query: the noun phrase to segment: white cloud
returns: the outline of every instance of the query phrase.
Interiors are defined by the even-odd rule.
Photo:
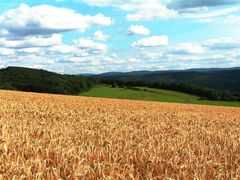
[[[16,52],[22,55],[25,54],[36,54],[34,55],[38,54],[41,54],[42,53],[41,50],[43,49],[36,47],[32,47],[34,48],[27,48],[17,49]]]
[[[240,23],[240,16],[234,15],[230,15],[228,16],[224,19],[222,23],[227,24],[235,24]]]
[[[102,14],[98,14],[94,16],[87,16],[87,20],[90,21],[91,24],[106,26],[110,26],[113,22],[111,18],[109,17],[107,17]]]
[[[132,46],[135,47],[157,47],[165,45],[168,45],[168,36],[164,35],[165,36],[153,36],[148,38],[144,38],[138,41],[133,43]]]
[[[85,50],[90,53],[100,53],[107,52],[108,48],[108,46],[102,43],[98,43],[93,41],[94,40],[84,38],[80,38],[82,39],[74,40],[74,42],[75,46],[79,48],[80,49]]]
[[[200,54],[205,52],[205,50],[203,46],[201,44],[197,43],[182,43],[171,47],[170,48],[168,52],[168,53],[173,54]]]
[[[185,18],[189,18],[204,19],[210,18],[223,16],[236,12],[240,10],[240,7],[231,7],[227,8],[215,10],[213,10],[211,11],[207,10],[207,12],[203,12],[201,11],[194,13],[183,13],[179,16]]]
[[[217,6],[224,5],[235,4],[240,3],[240,0],[196,0],[192,1],[184,0],[124,0],[120,1],[114,0],[80,0],[92,6],[100,6],[98,7],[111,6],[124,7],[130,4],[141,4],[150,2],[154,2],[159,3],[168,7],[172,9],[181,9],[194,8],[212,6]]]
[[[14,50],[6,48],[0,48],[0,56],[7,56],[14,55],[15,54]]]
[[[150,33],[149,29],[143,26],[139,25],[131,25],[128,30],[128,34],[131,35],[149,35]]]
[[[205,45],[203,46],[213,49],[227,50],[230,49],[240,48],[240,38],[236,37],[223,37],[225,38],[212,39],[208,40],[202,44]]]
[[[199,7],[210,6],[224,5],[227,4],[233,4],[233,1],[238,1],[240,0],[210,0],[212,1],[206,0],[196,0],[192,1],[180,0],[124,0],[120,1],[112,0],[81,0],[92,6],[97,6],[101,7],[108,6],[119,6],[117,7],[125,6],[128,4],[137,4],[151,2],[157,2],[172,8],[177,9],[184,8],[182,9],[189,8]],[[231,3],[229,2],[231,1]]]
[[[131,21],[150,20],[156,18],[163,18],[174,17],[177,15],[177,11],[170,9],[166,6],[169,1],[170,0],[147,0],[149,1],[141,0],[125,0],[121,1],[113,0],[81,0],[92,6],[97,6],[101,7],[108,6],[114,6],[126,11],[133,11],[133,13],[131,13],[127,14],[127,18],[130,22]]]
[[[4,61],[9,65],[13,64],[17,65],[35,67],[32,65],[37,65],[49,62],[53,62],[60,58],[66,58],[71,57],[81,58],[90,56],[92,54],[102,53],[107,52],[108,48],[105,44],[95,42],[91,40],[83,39],[75,40],[73,45],[66,45],[62,43],[62,39],[63,35],[59,33],[76,30],[83,32],[94,25],[107,26],[112,25],[112,19],[101,14],[98,14],[94,16],[80,14],[70,9],[64,8],[60,8],[48,5],[35,6],[31,7],[25,4],[21,4],[18,8],[9,10],[2,14],[0,14],[0,52],[0,60],[1,62],[4,55]],[[96,33],[96,37],[100,40],[106,40],[107,38],[104,34]],[[34,63],[34,61],[38,61],[42,61]]]
[[[19,39],[9,40],[5,38],[0,38],[0,45],[1,47],[14,48],[23,48],[40,47],[46,47],[55,45],[60,44],[61,44],[62,40],[62,35],[58,34],[53,34],[53,35],[45,37],[41,36],[30,36],[24,37]]]
[[[104,34],[102,31],[97,31],[93,34],[92,38],[96,40],[103,41],[107,41],[109,38],[109,36],[105,35]]]
[[[219,25],[225,24],[228,25],[233,25],[240,24],[240,16],[236,15],[227,15],[229,16],[225,16],[220,18],[209,18],[199,19],[198,21],[202,23],[211,23],[211,24],[213,23]]]
[[[97,6],[101,7],[113,5],[119,5],[123,3],[119,2],[118,2],[114,0],[82,0],[82,1],[87,3],[88,4],[92,6]]]
[[[76,53],[78,50],[75,46],[60,44],[62,45],[57,45],[49,48],[48,50],[51,52],[57,53],[64,54]]]
[[[222,16],[227,15],[240,10],[240,7],[234,7],[226,8],[215,10],[210,10],[206,7],[213,6],[218,6],[222,5],[239,3],[240,1],[238,0],[198,0],[191,1],[181,0],[124,0],[120,1],[114,0],[81,0],[92,6],[97,6],[101,7],[108,6],[113,6],[121,9],[126,11],[130,11],[132,12],[127,14],[127,19],[130,21],[143,21],[156,19],[175,18],[195,18],[202,19],[206,18]]]
[[[203,43],[196,43],[192,42],[173,45],[168,45],[168,36],[154,36],[141,39],[131,45],[138,48],[121,48],[108,53],[108,46],[104,43],[109,37],[101,31],[96,31],[93,35],[88,38],[82,38],[75,40],[72,45],[63,44],[61,33],[76,30],[83,32],[95,25],[106,26],[112,24],[112,19],[100,14],[95,16],[83,15],[70,9],[65,8],[61,8],[45,5],[30,7],[24,4],[17,8],[6,12],[0,15],[0,64],[9,65],[11,64],[32,67],[41,67],[45,69],[53,70],[68,73],[73,71],[77,73],[82,72],[126,71],[130,70],[151,69],[157,70],[161,69],[189,67],[202,67],[218,65],[229,65],[226,63],[233,62],[239,65],[239,60],[240,39],[235,37],[229,38],[211,39]],[[107,6],[110,2],[114,6],[126,11],[128,20],[134,21],[170,18],[195,18],[204,23],[211,23],[234,24],[240,22],[238,15],[227,15],[240,10],[239,7],[228,8],[224,7],[214,10],[204,7],[196,8],[196,2],[201,0],[191,1],[194,5],[182,5],[171,10],[166,1],[154,0],[125,0],[121,1],[113,0],[91,0],[92,5]],[[128,30],[128,34],[149,35],[150,31],[146,27],[139,25],[131,25]],[[192,7],[186,9],[182,7]],[[102,43],[97,41],[103,41]],[[139,48],[143,48],[139,51]]]
[[[0,32],[5,35],[7,34],[17,36],[42,35],[51,34],[75,30],[82,32],[89,28],[93,25],[98,25],[107,26],[111,25],[112,21],[111,18],[105,16],[101,14],[97,14],[96,16],[83,15],[74,11],[70,9],[64,8],[60,8],[48,5],[43,5],[31,7],[25,4],[21,4],[18,8],[9,10],[1,15],[0,16]]]
[[[173,10],[174,9],[169,9],[165,6],[157,2],[147,2],[137,5],[131,5],[132,10],[136,11],[135,12],[130,14],[127,14],[127,20],[132,21],[143,21],[155,19],[164,18],[177,17],[178,14],[177,11]]]
[[[144,51],[139,58],[141,60],[142,59],[153,60],[157,60],[161,59],[164,55],[164,53],[158,50],[157,52],[155,51],[151,51],[153,50],[149,51]]]

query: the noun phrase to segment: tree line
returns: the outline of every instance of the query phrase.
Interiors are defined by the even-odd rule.
[[[133,80],[118,80],[107,78],[102,78],[101,81],[102,83],[114,86],[118,86],[123,87],[123,86],[136,87],[146,87],[160,89],[171,90],[185,93],[199,96],[202,100],[206,100],[227,101],[240,101],[240,93],[235,92],[225,91],[214,89],[206,87],[200,87],[196,85],[192,84],[184,83],[177,83],[173,82],[169,83],[165,82],[153,82],[149,81]]]
[[[93,86],[99,83],[109,84],[113,86],[128,87],[145,87],[177,91],[199,96],[202,99],[212,100],[229,101],[240,101],[240,93],[238,92],[225,91],[211,88],[203,87],[188,83],[166,82],[162,82],[156,81],[156,82],[144,80],[135,80],[130,78],[126,79],[105,78],[91,77],[86,77],[80,76],[59,74],[43,70],[39,70],[27,68],[15,67],[8,67],[0,70],[0,89],[34,92],[46,93],[61,94],[76,95],[81,92],[89,90]]]
[[[81,77],[73,75],[63,75],[43,70],[39,70],[27,68],[13,67],[8,67],[0,70],[0,89],[10,90],[14,90],[32,92],[46,93],[61,94],[76,95],[81,92],[89,90],[93,86],[97,83],[97,79],[90,77]]]

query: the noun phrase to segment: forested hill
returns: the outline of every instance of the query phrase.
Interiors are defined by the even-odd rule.
[[[231,68],[227,69],[193,69],[182,71],[140,71],[125,73],[106,73],[97,76],[106,79],[110,79],[126,81],[143,81],[147,82],[170,83],[176,83],[193,84],[201,87],[205,87],[212,88],[220,90],[225,90],[233,92],[240,92],[240,68]]]
[[[88,90],[91,86],[95,85],[96,81],[95,78],[85,77],[79,77],[71,75],[63,75],[43,70],[32,69],[28,68],[16,67],[8,67],[4,69],[0,69],[0,89],[14,90],[34,92],[50,93],[59,94],[70,94],[75,95],[82,91]]]
[[[235,101],[240,101],[240,69],[235,68],[222,70],[221,69],[207,70],[202,69],[181,71],[158,71],[156,72],[142,71],[127,73],[109,73],[97,76],[86,76],[64,75],[42,70],[18,67],[9,67],[4,69],[0,69],[0,89],[47,93],[76,95],[81,92],[86,91],[99,82],[116,86],[126,87],[128,86],[135,87],[139,86],[162,89],[178,91],[199,96],[208,99],[212,100]]]

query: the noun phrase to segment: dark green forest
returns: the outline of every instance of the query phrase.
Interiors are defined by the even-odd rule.
[[[160,89],[171,90],[199,96],[203,100],[232,101],[240,101],[240,70],[235,69],[231,70],[227,70],[195,72],[190,71],[172,72],[166,71],[168,72],[137,72],[114,74],[111,73],[102,75],[92,76],[87,76],[65,75],[55,73],[44,70],[40,70],[20,67],[9,67],[0,70],[0,89],[33,92],[58,94],[77,95],[82,92],[90,90],[95,85],[100,83],[110,85],[114,87],[128,87],[132,88],[137,87],[146,87]]]
[[[14,90],[31,92],[48,93],[59,94],[76,95],[80,92],[86,91],[90,89],[94,85],[97,83],[95,78],[87,77],[82,77],[71,75],[63,75],[43,70],[32,69],[28,68],[12,67],[8,67],[0,70],[0,89],[10,90]]]
[[[97,76],[102,78],[126,81],[144,81],[148,82],[169,83],[175,83],[192,84],[196,85],[200,87],[206,87],[214,89],[230,91],[231,92],[240,92],[240,68],[231,68],[227,69],[196,69],[176,71],[139,71],[124,73],[106,73]]]
[[[185,93],[199,96],[203,100],[207,100],[226,101],[240,101],[240,95],[239,91],[235,90],[231,91],[224,88],[212,88],[212,86],[204,85],[206,86],[200,86],[196,83],[188,83],[186,82],[184,83],[180,81],[172,81],[160,80],[156,80],[146,79],[138,80],[134,77],[129,76],[126,78],[127,77],[121,78],[111,77],[105,78],[107,77],[102,77],[100,78],[102,83],[105,84],[112,85],[112,87],[117,87],[115,86],[124,87],[146,87],[160,89],[171,90]]]

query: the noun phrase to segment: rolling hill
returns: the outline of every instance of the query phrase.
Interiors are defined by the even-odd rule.
[[[232,68],[220,69],[216,68],[208,69],[192,69],[177,71],[138,71],[123,73],[106,73],[97,75],[97,77],[108,79],[121,80],[129,81],[130,80],[138,81],[157,82],[164,82],[171,83],[169,82],[178,83],[184,83],[197,85],[201,87],[205,87],[234,92],[240,92],[240,68],[236,67],[237,68]]]
[[[181,71],[137,71],[126,73],[108,73],[92,76],[89,73],[87,76],[65,75],[55,73],[44,70],[16,67],[10,67],[0,70],[0,89],[1,89],[47,93],[60,94],[66,94],[77,95],[82,92],[88,90],[99,82],[112,85],[114,81],[122,82],[122,86],[139,86],[177,91],[197,96],[208,100],[227,101],[240,101],[240,68],[222,69],[192,69]],[[121,86],[120,82],[118,85]],[[110,80],[110,82],[106,81]]]
[[[95,84],[95,80],[92,78],[83,77],[79,77],[71,75],[63,75],[43,70],[34,69],[18,67],[9,67],[0,70],[0,89],[15,90],[22,91],[39,92],[43,93],[64,94],[73,94],[71,95],[77,94],[82,91],[88,90],[91,86]]]

